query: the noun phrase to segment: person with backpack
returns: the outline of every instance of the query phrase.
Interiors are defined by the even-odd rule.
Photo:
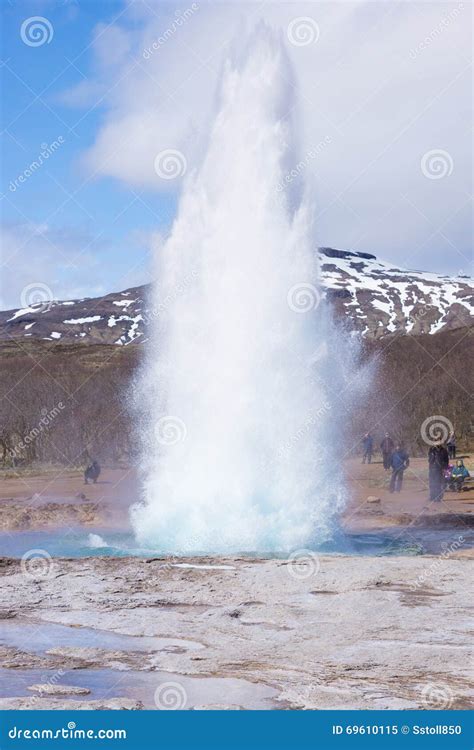
[[[407,452],[403,448],[401,444],[397,444],[394,451],[391,456],[391,464],[392,472],[390,484],[390,493],[400,492],[402,487],[404,471],[409,465],[409,457]]]
[[[439,442],[431,446],[428,453],[429,473],[429,500],[432,502],[439,502],[443,499],[445,487],[445,472],[449,464],[449,455],[447,449],[440,440]]]

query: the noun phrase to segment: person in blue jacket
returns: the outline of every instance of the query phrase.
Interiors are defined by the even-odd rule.
[[[366,459],[370,465],[372,459],[373,449],[373,438],[370,433],[366,433],[362,441],[363,445],[363,454],[362,463],[366,463]]]
[[[404,471],[409,465],[409,458],[408,454],[399,443],[395,447],[395,449],[391,457],[391,464],[392,472],[390,484],[390,492],[401,492]]]
[[[463,486],[465,479],[469,478],[470,474],[468,470],[464,465],[463,460],[458,460],[456,466],[452,470],[450,479],[449,484],[449,489],[458,492],[462,491]]]

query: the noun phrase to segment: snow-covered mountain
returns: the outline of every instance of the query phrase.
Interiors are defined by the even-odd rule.
[[[331,248],[319,248],[322,291],[338,317],[343,317],[352,330],[366,337],[381,337],[401,333],[414,335],[424,333],[434,334],[444,329],[458,328],[472,324],[474,307],[473,279],[465,276],[452,277],[418,271],[401,269],[365,253],[336,250]],[[65,343],[95,343],[125,345],[144,340],[150,322],[161,313],[163,308],[153,309],[148,301],[148,286],[141,286],[95,298],[49,302],[0,313],[0,339],[40,339]]]
[[[445,328],[454,328],[471,325],[474,308],[474,294],[473,279],[467,276],[451,277],[425,272],[400,269],[369,254],[335,250],[331,248],[320,248],[322,281],[327,296],[335,305],[337,312],[347,317],[355,330],[366,336],[379,337],[396,333],[433,334]]]

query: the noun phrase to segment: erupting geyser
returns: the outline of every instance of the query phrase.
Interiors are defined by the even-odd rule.
[[[131,510],[138,541],[167,553],[275,552],[296,550],[323,541],[330,533],[332,519],[342,503],[342,484],[330,454],[333,416],[325,384],[332,375],[325,353],[328,332],[318,290],[315,244],[307,190],[286,177],[298,161],[292,117],[291,69],[281,40],[264,25],[259,26],[241,52],[225,63],[217,108],[200,168],[187,180],[171,235],[160,251],[158,279],[151,307],[154,320],[147,363],[139,387],[146,441],[143,449],[144,501]]]

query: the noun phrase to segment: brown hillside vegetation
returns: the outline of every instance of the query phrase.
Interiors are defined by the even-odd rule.
[[[143,345],[118,346],[102,345],[67,345],[38,341],[22,342],[6,341],[1,344],[0,415],[0,461],[4,467],[34,464],[38,462],[80,466],[92,456],[111,466],[135,463],[137,438],[129,406],[129,398],[134,376],[144,352]],[[404,441],[412,452],[420,452],[426,448],[420,434],[421,425],[431,415],[441,415],[454,424],[460,443],[466,445],[473,439],[473,420],[471,410],[473,387],[473,328],[462,328],[433,335],[417,336],[402,335],[380,341],[364,341],[361,361],[372,360],[375,365],[374,380],[366,398],[360,403],[343,430],[347,453],[357,450],[361,435],[369,429],[377,438],[386,430]]]
[[[383,343],[366,342],[364,357],[375,357],[377,370],[371,396],[367,400],[366,408],[370,418],[367,427],[376,433],[388,429],[399,439],[404,440],[413,452],[426,447],[421,436],[421,425],[431,416],[440,415],[453,424],[459,441],[466,446],[474,439],[474,424],[472,408],[474,361],[474,327],[441,332],[435,335],[413,336],[397,336]],[[364,431],[360,423],[359,430]]]

